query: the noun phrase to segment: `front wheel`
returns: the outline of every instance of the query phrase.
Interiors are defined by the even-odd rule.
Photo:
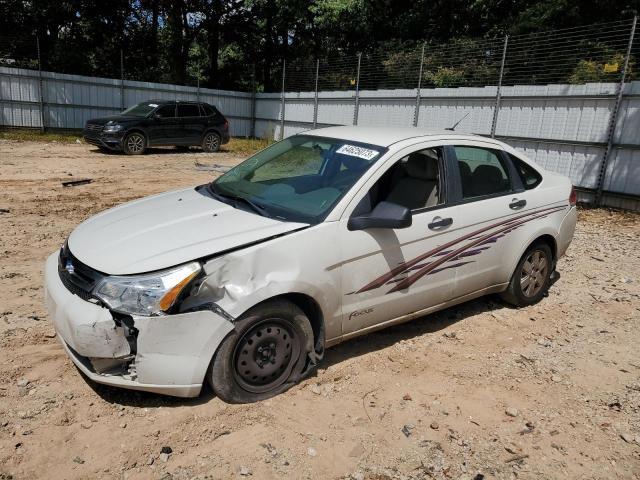
[[[226,402],[233,403],[247,403],[264,400],[285,391],[292,386],[300,379],[306,363],[309,346],[313,344],[313,335],[309,320],[297,306],[287,301],[277,300],[260,305],[250,310],[237,320],[235,329],[227,336],[218,349],[210,370],[209,380],[216,395]]]
[[[145,152],[146,146],[146,140],[143,134],[136,132],[128,134],[124,139],[123,144],[123,149],[126,154],[131,155],[139,155]]]
[[[500,295],[505,301],[516,306],[526,306],[534,304],[540,301],[545,295],[551,283],[551,276],[553,269],[553,259],[550,247],[544,243],[537,243],[530,247],[522,256],[513,274],[507,290]]]
[[[209,152],[215,152],[219,151],[221,143],[221,137],[217,133],[213,132],[209,132],[203,137],[202,147],[204,151]]]

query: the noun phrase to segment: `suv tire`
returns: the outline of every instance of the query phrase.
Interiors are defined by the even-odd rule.
[[[202,145],[202,149],[206,152],[215,152],[219,151],[221,143],[221,137],[216,132],[210,131],[205,134],[203,138]]]
[[[142,133],[138,132],[133,132],[126,135],[123,140],[123,150],[126,154],[131,155],[141,155],[146,149],[146,138]]]

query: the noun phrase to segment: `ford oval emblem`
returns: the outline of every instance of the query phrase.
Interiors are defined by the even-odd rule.
[[[65,266],[65,270],[71,275],[73,275],[75,271],[75,268],[72,263],[71,259],[67,259]]]

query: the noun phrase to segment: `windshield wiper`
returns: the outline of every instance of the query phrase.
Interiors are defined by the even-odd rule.
[[[235,202],[235,206],[237,207],[238,202],[242,202],[249,206],[253,210],[260,215],[270,218],[272,217],[265,208],[261,206],[249,199],[241,196],[229,194],[225,193],[225,194],[215,191],[212,185],[210,185],[209,190],[212,194],[220,199],[228,199]]]

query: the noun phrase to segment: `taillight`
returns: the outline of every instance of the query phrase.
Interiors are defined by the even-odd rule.
[[[574,187],[572,186],[569,198],[569,202],[571,206],[575,206],[577,202],[577,195]]]
[[[229,124],[228,120],[225,120],[224,125],[224,130],[227,131],[229,130]]]

